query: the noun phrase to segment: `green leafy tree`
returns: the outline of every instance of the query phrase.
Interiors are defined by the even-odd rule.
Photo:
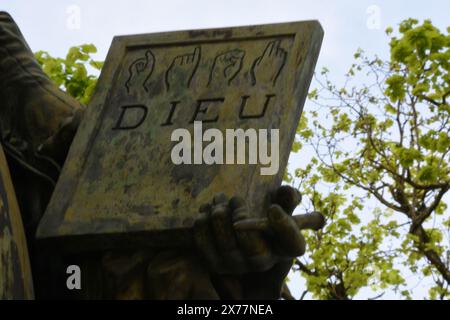
[[[450,272],[450,219],[444,197],[450,189],[450,108],[447,100],[450,93],[449,83],[450,39],[448,33],[441,32],[427,20],[420,24],[417,20],[407,19],[400,24],[397,36],[390,27],[386,32],[390,38],[390,60],[384,61],[378,57],[368,58],[361,49],[355,55],[355,62],[345,77],[345,84],[341,87],[329,80],[329,71],[325,69],[316,78],[317,87],[308,95],[314,106],[299,126],[298,135],[300,141],[307,141],[297,152],[304,152],[308,146],[314,148],[315,156],[307,168],[296,170],[296,177],[301,179],[303,193],[309,197],[312,206],[326,213],[328,225],[322,233],[308,235],[308,243],[312,243],[312,253],[303,261],[297,261],[295,270],[300,270],[306,279],[308,289],[315,297],[343,299],[351,298],[361,289],[376,283],[378,288],[393,286],[397,289],[405,284],[404,276],[394,266],[394,261],[399,261],[417,277],[433,279],[428,293],[430,298],[450,298]],[[410,292],[405,289],[400,292],[407,298]],[[378,206],[375,210],[368,207],[371,202]]]
[[[400,254],[399,250],[385,245],[387,239],[398,238],[398,224],[392,218],[391,210],[381,210],[376,208],[370,212],[371,219],[360,220],[363,210],[368,210],[364,206],[364,197],[353,194],[347,187],[335,182],[329,183],[330,188],[325,192],[321,192],[320,181],[324,179],[321,173],[314,170],[319,164],[317,159],[313,159],[305,168],[296,170],[296,176],[301,179],[302,191],[303,195],[310,198],[311,207],[306,210],[322,212],[327,218],[327,224],[324,229],[319,232],[310,232],[305,235],[308,243],[308,249],[306,255],[295,261],[294,270],[301,272],[306,281],[306,289],[303,294],[310,292],[314,298],[324,299],[348,300],[355,297],[359,292],[361,288],[370,287],[372,291],[379,292],[375,297],[381,297],[387,288],[397,291],[405,285],[405,281],[398,269],[394,267],[395,260]]]
[[[40,51],[35,54],[38,61],[42,66],[45,73],[62,89],[82,103],[87,104],[95,88],[98,77],[91,72],[100,71],[104,62],[97,61],[92,58],[92,54],[97,52],[96,46],[89,44],[83,45],[70,48],[65,58],[53,58],[48,52]]]

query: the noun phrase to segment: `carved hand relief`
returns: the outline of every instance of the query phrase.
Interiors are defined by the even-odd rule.
[[[39,234],[43,237],[59,235],[107,234],[111,235],[135,231],[145,231],[145,237],[154,236],[155,244],[163,246],[169,243],[182,243],[190,235],[187,231],[202,204],[209,202],[214,194],[222,192],[229,196],[239,195],[247,199],[250,212],[262,213],[268,200],[263,196],[281,184],[320,46],[322,31],[317,22],[298,22],[282,24],[207,30],[201,30],[118,37],[114,41],[99,80],[97,94],[93,97],[78,131]],[[181,139],[173,140],[175,131]],[[265,168],[268,175],[261,173]]]
[[[231,81],[235,78],[242,68],[245,51],[238,49],[234,49],[220,54],[214,59],[209,78],[208,85],[218,82],[221,84],[226,84],[230,85]]]
[[[144,55],[144,56],[137,59],[131,63],[128,69],[128,78],[125,84],[126,89],[129,94],[133,94],[135,89],[139,90],[143,88],[145,91],[149,91],[146,86],[149,79],[153,72],[155,64],[155,59],[154,55],[151,50],[147,50]]]
[[[166,89],[169,90],[174,87],[178,84],[182,88],[189,88],[191,81],[194,76],[200,62],[201,54],[201,47],[196,47],[193,52],[181,55],[174,58],[171,64],[166,71],[165,76]]]
[[[287,55],[287,51],[280,47],[281,40],[276,40],[269,42],[261,56],[260,56],[254,61],[251,69],[252,83],[254,85],[258,82],[269,83],[275,85],[278,78],[285,64]]]
[[[267,43],[264,50],[261,55],[256,57],[251,65],[247,66],[250,73],[250,83],[255,86],[257,82],[263,84],[274,86],[281,73],[287,58],[287,50],[281,47],[281,40],[274,40]],[[201,62],[201,47],[195,47],[192,52],[176,56],[173,58],[165,73],[164,78],[166,90],[180,89],[189,88],[192,81]],[[219,53],[215,57],[210,68],[207,85],[208,87],[212,85],[230,85],[235,78],[240,74],[244,64],[245,51],[238,48]],[[128,77],[125,86],[129,94],[133,94],[133,90],[139,90],[143,89],[148,92],[149,80],[155,66],[155,57],[151,50],[147,50],[143,56],[135,60],[130,63]]]

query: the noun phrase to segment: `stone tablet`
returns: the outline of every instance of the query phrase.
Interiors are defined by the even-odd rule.
[[[176,246],[188,246],[192,242],[190,229],[201,205],[211,201],[216,193],[223,192],[228,196],[239,195],[247,200],[252,214],[256,216],[263,214],[268,204],[267,194],[278,187],[281,183],[324,34],[317,20],[269,25],[162,33],[115,37],[109,52],[94,95],[74,140],[53,196],[38,230],[38,239],[66,238],[67,242],[80,247],[115,247],[119,245]],[[216,149],[208,154],[207,145],[223,135],[223,150]],[[272,152],[272,169],[261,153],[265,146],[270,156],[272,147],[277,147],[276,153]],[[237,153],[239,138],[244,138],[245,155]],[[189,146],[180,151],[181,137],[188,137]],[[227,133],[230,128],[238,133],[231,143]],[[248,130],[253,128],[256,135],[252,136]],[[88,241],[86,246],[80,240]]]

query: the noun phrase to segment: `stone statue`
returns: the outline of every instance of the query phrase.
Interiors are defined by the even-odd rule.
[[[249,219],[246,201],[239,197],[227,198],[223,193],[211,197],[211,202],[199,209],[204,215],[195,222],[193,229],[196,247],[191,250],[137,248],[133,250],[119,250],[66,255],[58,254],[40,246],[35,240],[36,228],[46,208],[85,107],[60,90],[43,72],[11,16],[5,12],[0,12],[0,124],[1,144],[5,152],[21,213],[27,239],[34,282],[35,298],[131,299],[276,299],[280,297],[283,281],[290,269],[293,259],[305,253],[305,241],[291,214],[301,200],[300,194],[291,187],[281,187],[271,195],[272,203],[267,213],[269,231],[258,231],[235,227],[237,222]],[[81,290],[68,290],[66,286],[66,267],[74,264],[80,266],[82,273]],[[304,215],[303,228],[317,229],[323,226],[323,216],[317,215]]]

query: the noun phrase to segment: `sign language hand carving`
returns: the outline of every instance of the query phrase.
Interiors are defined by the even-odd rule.
[[[125,84],[128,94],[133,93],[132,91],[139,90],[143,87],[145,91],[148,91],[147,86],[146,86],[149,79],[153,72],[155,63],[155,58],[151,50],[147,50],[144,56],[137,59],[132,62],[129,67],[129,76]]]
[[[209,77],[208,86],[212,83],[216,82],[221,83],[225,82],[230,86],[231,81],[236,77],[242,68],[243,60],[245,54],[245,50],[234,49],[229,51],[219,54],[214,60]]]
[[[254,85],[258,82],[263,82],[270,83],[274,86],[285,64],[287,54],[286,50],[280,47],[281,40],[276,40],[268,43],[262,55],[255,59],[251,69],[252,85]]]
[[[167,70],[165,75],[166,89],[169,91],[171,87],[178,83],[182,86],[189,88],[191,82],[198,67],[200,61],[201,53],[201,47],[196,47],[192,53],[176,56]]]

